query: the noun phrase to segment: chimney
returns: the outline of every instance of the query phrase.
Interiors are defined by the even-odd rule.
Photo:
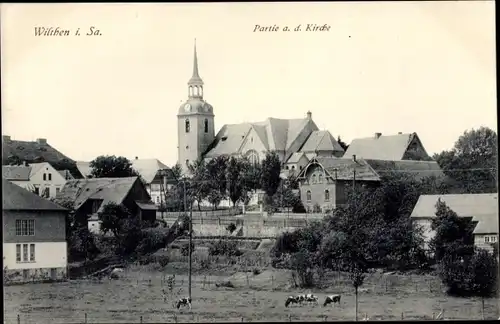
[[[3,135],[2,138],[2,140],[6,142],[10,142],[11,141],[11,137],[7,135]]]
[[[307,113],[307,119],[312,119],[312,114],[309,110]]]
[[[375,138],[378,139],[382,134],[383,133],[375,133]]]
[[[403,132],[398,132],[399,135],[403,134],[401,133]]]
[[[356,157],[356,155],[354,155],[352,156],[353,162],[357,162]]]
[[[44,138],[38,138],[37,137],[36,142],[41,145],[45,145],[47,144],[47,140]]]
[[[138,160],[138,158],[139,157],[135,156],[135,160]]]

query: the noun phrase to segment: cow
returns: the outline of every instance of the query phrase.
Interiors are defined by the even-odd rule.
[[[288,296],[285,302],[285,307],[287,307],[291,304],[298,304],[299,302],[299,300],[297,296]]]
[[[313,303],[318,304],[318,297],[312,294],[306,294],[305,297],[305,301],[309,303]]]
[[[182,297],[177,301],[176,306],[177,309],[180,309],[181,306],[188,306],[190,310],[191,308],[191,298],[189,297]]]
[[[324,307],[332,303],[335,304],[335,303],[339,303],[340,306],[341,295],[336,294],[334,295],[330,295],[326,297],[324,302],[323,305]]]

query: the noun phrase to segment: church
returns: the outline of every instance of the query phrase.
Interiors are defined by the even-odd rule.
[[[194,50],[193,74],[188,83],[188,99],[180,107],[178,111],[178,162],[182,167],[183,172],[188,172],[188,165],[201,157],[211,159],[222,155],[248,157],[251,162],[258,163],[264,159],[267,152],[274,151],[278,154],[284,169],[292,171],[301,169],[315,156],[328,157],[342,157],[345,152],[329,131],[319,130],[312,118],[312,113],[308,111],[303,118],[291,119],[268,118],[264,121],[235,124],[225,124],[216,134],[214,124],[214,107],[204,100],[203,81],[199,74],[196,44]]]

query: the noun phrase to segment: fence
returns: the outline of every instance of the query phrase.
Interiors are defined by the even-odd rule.
[[[232,223],[238,226],[282,227],[296,227],[298,228],[307,226],[310,223],[316,219],[311,220],[298,218],[268,219],[251,219],[237,218],[228,216],[216,217],[197,217],[193,216],[192,221],[192,225],[209,225],[226,226]],[[166,222],[170,224],[174,223],[178,218],[165,218]]]

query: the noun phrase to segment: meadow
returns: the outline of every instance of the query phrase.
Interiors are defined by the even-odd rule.
[[[156,264],[130,266],[118,280],[101,279],[73,280],[61,283],[30,284],[4,287],[5,323],[127,323],[180,322],[320,321],[355,320],[354,290],[342,273],[327,273],[322,281],[324,288],[310,290],[293,288],[290,271],[267,268],[244,271],[237,265],[212,265],[209,270],[196,266],[193,272],[192,285],[193,307],[178,310],[172,306],[176,299],[188,293],[187,265],[183,262],[172,262],[163,268]],[[446,296],[437,278],[431,276],[373,273],[368,275],[358,297],[358,314],[360,321],[366,313],[370,320],[429,320],[443,309],[445,318],[450,320],[481,319],[481,300],[473,298],[457,298]],[[285,309],[284,302],[287,296],[311,291],[320,297],[320,305],[326,294],[338,293],[342,295],[341,306],[293,306]],[[487,299],[485,303],[485,319],[497,319],[499,315],[497,299]],[[175,286],[170,294],[165,278],[176,273]],[[223,282],[230,282],[232,287],[224,287]]]

